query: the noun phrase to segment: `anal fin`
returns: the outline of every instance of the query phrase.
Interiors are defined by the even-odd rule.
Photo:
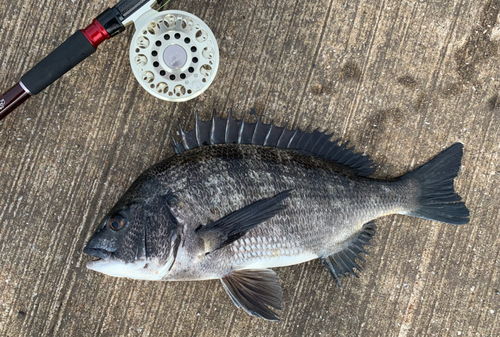
[[[357,258],[363,262],[366,262],[360,255],[360,253],[369,254],[363,247],[365,245],[369,245],[371,239],[375,234],[376,226],[374,222],[370,222],[363,225],[363,228],[349,244],[343,249],[333,254],[321,258],[321,261],[326,267],[336,282],[340,289],[343,289],[339,277],[341,275],[346,277],[348,273],[358,277],[354,270],[362,271],[361,267],[356,263],[355,259]]]
[[[221,279],[224,288],[235,305],[242,308],[250,315],[273,321],[279,321],[279,317],[271,308],[282,310],[282,289],[279,284],[279,280],[275,272],[269,269],[248,269],[234,271]]]

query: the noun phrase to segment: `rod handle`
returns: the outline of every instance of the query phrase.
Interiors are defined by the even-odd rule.
[[[81,31],[77,31],[36,65],[21,77],[21,81],[32,95],[36,95],[55,81],[61,77],[67,72],[95,52],[96,49],[89,41]]]

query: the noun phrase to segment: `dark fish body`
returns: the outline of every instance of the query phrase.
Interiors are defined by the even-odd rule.
[[[142,279],[169,280],[191,280],[220,279],[234,303],[253,315],[269,319],[277,319],[277,315],[269,308],[281,309],[281,291],[275,274],[269,268],[290,265],[320,258],[340,286],[338,275],[355,274],[353,269],[360,269],[356,262],[376,230],[372,220],[388,214],[405,214],[455,224],[468,223],[468,211],[453,190],[453,179],[457,174],[462,154],[462,144],[455,144],[419,169],[393,181],[382,181],[363,177],[374,172],[369,158],[352,152],[337,143],[328,141],[329,135],[319,132],[310,134],[299,131],[291,131],[261,123],[247,125],[228,116],[227,120],[216,118],[210,123],[198,120],[195,130],[183,134],[183,142],[175,144],[178,154],[148,169],[137,179],[103,220],[84,252],[102,259],[88,263],[89,268],[114,276]]]
[[[267,221],[266,225],[254,227],[241,239],[208,255],[200,255],[200,243],[197,238],[186,235],[182,248],[178,253],[176,263],[163,279],[182,280],[192,280],[220,278],[238,267],[254,268],[275,267],[303,262],[335,252],[366,223],[380,216],[412,208],[416,201],[409,197],[413,195],[411,180],[405,183],[397,182],[388,183],[364,178],[350,177],[340,174],[335,166],[323,160],[284,149],[249,145],[225,144],[198,148],[180,154],[173,160],[166,160],[144,174],[152,176],[146,181],[151,194],[158,194],[169,188],[174,192],[180,202],[171,209],[179,224],[186,227],[186,233],[193,232],[199,226],[216,220],[249,204],[249,202],[271,197],[282,191],[293,190],[284,210]]]

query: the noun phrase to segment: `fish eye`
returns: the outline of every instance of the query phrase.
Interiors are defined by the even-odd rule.
[[[126,219],[120,214],[116,214],[112,216],[111,216],[109,220],[109,224],[110,228],[116,231],[120,230],[125,225],[126,221]]]

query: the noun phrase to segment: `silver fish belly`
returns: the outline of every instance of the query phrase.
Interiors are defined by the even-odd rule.
[[[354,153],[337,142],[329,142],[330,135],[318,132],[308,133],[298,130],[290,130],[263,123],[245,123],[230,116],[226,119],[215,117],[210,123],[196,119],[196,129],[186,133],[181,129],[182,141],[174,144],[177,154],[145,171],[133,184],[101,222],[96,232],[83,252],[100,259],[88,263],[88,268],[113,276],[152,280],[191,280],[220,279],[232,301],[251,315],[271,320],[280,319],[275,310],[281,310],[282,295],[277,276],[270,268],[296,264],[319,258],[340,287],[339,276],[361,270],[356,260],[364,261],[361,253],[367,254],[363,247],[375,233],[374,219],[389,214],[403,214],[458,225],[468,223],[468,210],[453,189],[453,181],[459,169],[463,145],[454,144],[425,165],[397,179],[384,181],[366,178],[374,172],[372,161],[367,156]]]

